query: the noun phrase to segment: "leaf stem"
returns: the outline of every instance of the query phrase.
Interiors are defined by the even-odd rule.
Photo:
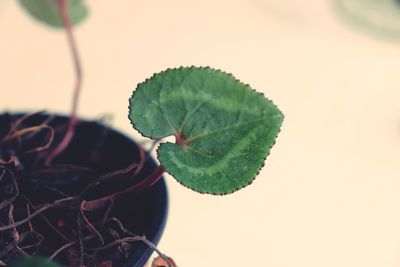
[[[77,124],[77,111],[79,99],[82,83],[82,71],[79,54],[76,42],[74,36],[73,32],[72,25],[68,11],[68,0],[59,0],[59,9],[62,22],[66,31],[68,43],[72,57],[73,61],[76,79],[74,91],[73,96],[71,113],[67,131],[62,140],[58,145],[46,159],[45,165],[50,165],[53,160],[61,153],[63,152],[70,142],[73,136],[74,132],[75,125]]]
[[[126,194],[140,191],[149,187],[150,187],[160,180],[164,172],[164,167],[161,165],[159,165],[150,176],[149,176],[140,182],[129,187],[124,190],[115,193],[98,199],[92,200],[85,202],[85,204],[83,208],[85,210],[92,210],[103,206],[108,202],[112,202]]]

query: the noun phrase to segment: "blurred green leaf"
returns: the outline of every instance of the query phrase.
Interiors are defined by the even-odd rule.
[[[334,6],[339,15],[345,20],[353,26],[365,32],[375,36],[383,38],[383,39],[396,41],[400,40],[400,0],[346,0],[334,0]]]
[[[25,10],[33,17],[39,21],[50,26],[57,27],[63,27],[59,9],[60,0],[19,0],[20,3]],[[77,25],[86,18],[88,14],[88,8],[84,5],[83,0],[68,0],[68,10],[72,25]]]
[[[24,259],[13,265],[11,266],[14,267],[60,267],[59,265],[53,262],[48,259],[36,257],[31,257],[33,258],[28,258]]]

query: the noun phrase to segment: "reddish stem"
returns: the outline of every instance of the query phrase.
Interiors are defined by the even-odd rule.
[[[104,197],[97,199],[85,202],[83,209],[87,211],[102,207],[109,202],[113,202],[126,194],[136,192],[150,187],[154,185],[158,181],[159,181],[162,176],[164,172],[164,167],[160,164],[155,171],[149,176],[137,184],[135,184],[130,187],[126,189]],[[182,136],[181,132],[177,132],[175,136],[176,140],[175,143],[180,146],[185,147],[189,141]],[[142,156],[143,158],[143,153]]]
[[[164,172],[164,169],[162,165],[159,165],[155,171],[149,176],[137,184],[134,185],[126,189],[107,196],[97,199],[85,202],[84,209],[85,210],[91,210],[104,206],[107,202],[114,201],[126,194],[137,192],[152,186],[153,185],[160,180]]]
[[[50,165],[53,160],[61,153],[62,153],[69,144],[74,134],[74,129],[77,122],[77,111],[79,99],[82,83],[82,72],[79,54],[73,33],[72,25],[68,11],[68,7],[67,6],[68,0],[59,0],[59,9],[62,22],[66,31],[67,37],[68,42],[72,57],[74,65],[76,80],[74,92],[73,97],[71,113],[67,131],[63,139],[59,144],[46,159],[45,165]]]
[[[188,141],[188,140],[184,138],[181,131],[180,131],[176,133],[175,136],[176,141],[175,142],[176,144],[182,147],[185,147],[187,145]]]

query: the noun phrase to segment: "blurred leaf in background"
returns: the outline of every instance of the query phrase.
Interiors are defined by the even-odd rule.
[[[32,258],[28,258],[24,259],[13,265],[11,266],[14,267],[60,267],[59,265],[47,259],[43,258],[35,257],[30,257]]]
[[[39,21],[50,26],[59,28],[64,26],[63,25],[60,15],[59,7],[61,0],[19,0],[20,3],[25,10],[33,17]],[[88,13],[88,8],[84,5],[83,0],[68,0],[68,10],[70,17],[72,25],[76,25],[83,21],[87,17]]]
[[[334,0],[334,5],[336,10],[342,18],[356,27],[369,33],[375,36],[384,38],[388,40],[400,40],[400,0]]]

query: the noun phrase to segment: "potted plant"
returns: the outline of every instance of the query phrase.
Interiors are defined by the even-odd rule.
[[[129,119],[133,127],[145,137],[153,139],[153,147],[160,143],[157,148],[158,165],[149,157],[149,151],[117,132],[97,122],[79,120],[76,114],[82,76],[78,52],[73,34],[72,26],[82,21],[87,14],[86,8],[80,0],[20,0],[21,4],[32,16],[49,25],[65,28],[74,61],[77,80],[74,92],[72,112],[69,117],[43,113],[23,114],[1,114],[0,119],[0,230],[0,266],[143,266],[153,250],[161,256],[153,262],[153,266],[174,266],[173,261],[156,249],[165,220],[167,196],[162,176],[166,171],[183,185],[197,192],[219,195],[235,192],[251,183],[261,168],[274,143],[284,117],[278,108],[262,95],[225,72],[207,67],[183,67],[165,70],[140,83],[129,100]],[[174,135],[176,142],[160,142],[163,138]]]

